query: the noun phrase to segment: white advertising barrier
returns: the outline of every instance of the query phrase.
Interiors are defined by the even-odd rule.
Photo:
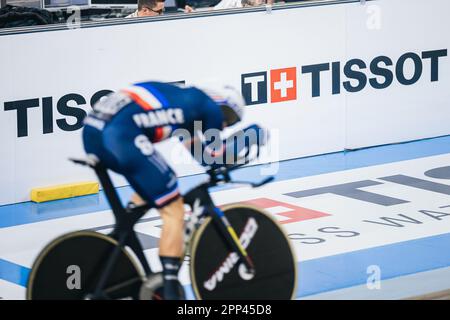
[[[387,0],[383,1],[366,2],[367,6],[349,6],[347,13],[347,34],[346,38],[347,60],[358,58],[364,61],[368,68],[360,69],[369,78],[376,78],[382,89],[375,89],[368,81],[365,88],[358,92],[347,94],[346,109],[346,147],[350,149],[383,144],[399,142],[450,134],[450,58],[447,51],[450,47],[450,21],[447,16],[450,11],[450,1],[441,0],[424,1],[416,0]],[[391,62],[380,56],[388,57],[392,62],[392,66],[385,66],[384,62],[378,62],[380,67],[388,69],[393,75],[391,85],[389,72],[386,76],[374,76],[371,69],[378,60]],[[358,82],[354,81],[352,86],[357,86]]]
[[[449,118],[448,87],[450,62],[448,57],[439,58],[439,81],[429,82],[430,60],[424,62],[422,78],[411,86],[400,85],[394,80],[391,86],[381,90],[372,89],[369,85],[359,92],[347,93],[342,83],[348,80],[342,70],[349,59],[358,58],[370,63],[371,58],[384,54],[395,60],[404,53],[448,49],[450,42],[435,32],[450,29],[448,20],[435,18],[427,8],[432,2],[436,12],[448,11],[450,4],[443,0],[423,2],[411,0],[407,9],[398,5],[406,1],[368,1],[365,6],[355,3],[272,10],[270,14],[259,12],[189,18],[77,29],[0,36],[0,125],[2,152],[0,159],[0,205],[29,200],[29,192],[33,187],[75,182],[93,178],[92,173],[68,162],[66,158],[84,156],[81,141],[81,119],[91,107],[91,100],[101,90],[115,90],[130,83],[150,79],[192,82],[215,78],[238,86],[252,103],[247,109],[244,124],[256,122],[274,131],[272,149],[259,161],[267,162],[338,151],[345,149],[450,134],[449,124],[442,120]],[[383,28],[376,33],[367,30],[368,5],[380,5],[383,13]],[[172,142],[160,147],[171,163],[182,158]],[[175,169],[180,176],[200,172],[201,168],[193,164],[176,165]],[[421,19],[403,20],[401,28],[392,22],[405,15],[404,10]],[[429,32],[423,37],[418,37],[419,24]],[[125,185],[125,181],[116,177],[115,185]],[[341,71],[336,71],[337,64],[332,62],[341,62]],[[380,119],[386,122],[379,126],[374,123]],[[330,76],[333,70],[341,79]]]

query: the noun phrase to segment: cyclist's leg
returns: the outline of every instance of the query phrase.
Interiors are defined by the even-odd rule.
[[[121,130],[108,129],[105,135],[104,145],[108,146],[109,151],[118,161],[120,168],[120,173],[124,175],[139,197],[159,210],[163,220],[163,224],[160,242],[160,258],[163,265],[164,285],[165,283],[164,294],[166,299],[176,299],[178,295],[178,280],[177,276],[181,263],[183,247],[184,205],[179,193],[177,179],[174,172],[155,149],[150,141],[138,130],[127,128],[126,133]]]
[[[164,295],[165,299],[180,299],[179,293],[178,274],[182,262],[183,246],[184,211],[184,204],[182,199],[180,196],[179,198],[167,205],[161,208],[160,211],[162,217],[163,223],[159,247],[159,256],[163,267],[164,287]]]
[[[159,209],[163,221],[163,225],[160,242],[159,249],[160,249],[159,253],[161,256],[180,257],[180,259],[183,254],[183,239],[184,217],[184,202],[180,196],[178,199]]]

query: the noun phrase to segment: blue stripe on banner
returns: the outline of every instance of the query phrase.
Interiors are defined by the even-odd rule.
[[[20,285],[25,287],[27,282],[30,269],[20,265],[1,259],[0,260],[0,279]]]
[[[59,200],[43,203],[26,202],[12,205],[0,206],[0,228],[8,227],[42,221],[95,212],[110,209],[109,205],[103,191],[102,190],[99,194],[79,197],[69,199]],[[129,186],[116,189],[124,204],[131,196],[133,192]]]
[[[367,267],[376,265],[380,268],[382,280],[449,266],[450,262],[450,233],[446,234],[413,240],[331,256],[305,261],[299,264],[298,297],[306,296],[363,284],[368,280]]]
[[[445,136],[441,137],[403,143],[373,147],[350,151],[351,150],[321,155],[283,161],[279,163],[279,167],[274,181],[280,181],[322,174],[371,166],[432,156],[443,154],[450,153],[450,136]],[[237,180],[244,179],[261,179],[261,168],[269,166],[267,165],[259,165],[246,168],[233,173],[233,177]]]
[[[449,266],[450,262],[450,233],[413,240],[341,254],[305,261],[298,264],[298,285],[297,298],[363,284],[368,280],[367,268],[374,265],[380,268],[382,280]],[[29,271],[28,268],[0,259],[0,278],[19,285],[25,286]],[[193,293],[189,287],[185,287],[188,298],[193,298]]]
[[[450,136],[441,137],[411,142],[369,148],[352,151],[340,152],[297,159],[283,161],[279,163],[279,167],[274,180],[279,181],[364,167],[442,154],[450,153]],[[36,203],[28,202],[11,205],[0,206],[0,228],[59,218],[105,210],[110,209],[102,190],[98,195],[94,195],[54,201],[46,203]],[[245,168],[232,173],[233,178],[237,180],[256,180],[261,179],[261,168],[268,165],[258,165]],[[180,193],[183,193],[205,179],[205,174],[190,176],[179,178]],[[116,188],[122,201],[126,203],[134,191],[129,187]],[[231,188],[230,185],[213,189],[216,191]]]

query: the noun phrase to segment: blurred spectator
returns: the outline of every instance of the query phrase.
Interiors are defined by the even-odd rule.
[[[206,8],[205,9],[213,10],[228,9],[235,8],[250,7],[259,6],[267,4],[273,4],[274,0],[221,0],[220,2],[216,2],[212,7]]]
[[[239,8],[244,7],[253,7],[266,5],[272,5],[275,3],[283,3],[286,1],[282,0],[222,0],[220,3],[215,6],[214,7],[215,10],[218,9]],[[294,0],[297,1],[299,0]]]
[[[215,9],[213,10],[224,9],[235,8],[239,8],[243,7],[242,2],[242,0],[221,0],[217,5],[213,7]]]
[[[125,17],[128,18],[144,17],[153,16],[157,16],[163,14],[165,5],[164,2],[166,0],[138,0],[138,8],[135,12]]]
[[[189,13],[194,12],[194,8],[188,5],[185,5],[184,10],[185,13]]]

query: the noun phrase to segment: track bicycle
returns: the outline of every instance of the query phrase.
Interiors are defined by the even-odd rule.
[[[209,188],[229,183],[247,184],[253,187],[259,187],[271,181],[274,177],[269,177],[257,183],[236,181],[231,178],[230,172],[239,168],[244,164],[235,164],[207,170],[209,179],[186,193],[183,197],[185,203],[192,208],[185,224],[185,245],[193,291],[197,299],[292,299],[296,293],[297,273],[297,262],[289,240],[279,224],[267,213],[256,207],[237,203],[224,206],[220,208],[215,205],[209,193]],[[27,299],[136,299],[155,300],[162,299],[163,274],[153,272],[146,258],[141,244],[133,228],[138,221],[151,207],[147,204],[131,208],[125,208],[121,202],[105,167],[99,162],[89,158],[85,160],[71,159],[75,163],[91,167],[97,175],[110,205],[116,222],[113,231],[107,235],[97,232],[86,230],[70,232],[58,237],[45,246],[34,262],[28,280],[26,294]],[[74,270],[79,272],[80,277],[78,285],[71,275]],[[179,284],[180,293],[184,297],[183,287]]]

